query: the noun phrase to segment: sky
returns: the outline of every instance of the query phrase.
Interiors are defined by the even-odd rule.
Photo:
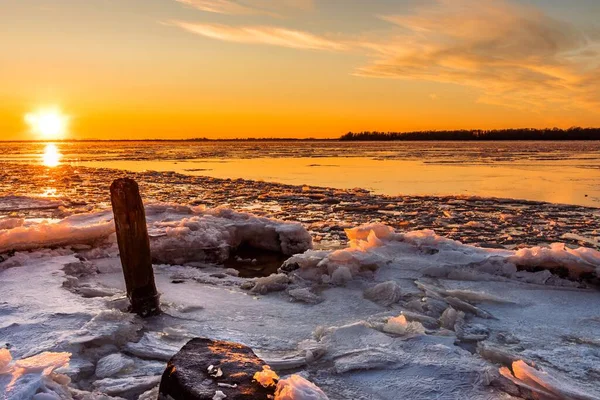
[[[38,131],[27,124],[31,114],[41,109],[60,109],[68,123],[67,138],[92,139],[291,137],[331,138],[352,130],[406,131],[428,129],[600,126],[600,0],[107,0],[0,0],[0,140],[40,139]]]

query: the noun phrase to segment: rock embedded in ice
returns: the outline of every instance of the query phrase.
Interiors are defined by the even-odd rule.
[[[444,329],[454,330],[455,325],[459,317],[459,313],[463,313],[461,318],[464,318],[464,314],[462,311],[458,312],[453,307],[449,306],[442,314],[439,319],[440,324]]]
[[[323,298],[319,296],[314,293],[308,288],[300,288],[296,289],[288,290],[288,293],[292,299],[310,304],[317,304],[322,302]]]
[[[424,297],[426,298],[422,301],[424,312],[427,315],[435,318],[439,318],[446,309],[447,307],[447,303],[441,300],[434,298],[428,297]]]
[[[365,290],[363,294],[364,298],[385,306],[389,306],[396,303],[400,300],[402,295],[400,286],[394,281],[389,281],[387,282],[380,283],[372,287]]]
[[[280,273],[278,274],[273,274],[269,276],[255,279],[255,284],[250,291],[253,293],[262,294],[266,294],[270,292],[279,291],[284,291],[288,286],[289,282],[289,278],[286,274]]]
[[[85,261],[79,261],[77,262],[68,263],[64,265],[63,270],[66,275],[78,277],[82,277],[90,275],[96,273],[97,271],[95,267],[92,263]]]
[[[200,338],[196,338],[188,342],[169,362],[163,374],[159,390],[161,396],[179,399],[212,400],[217,391],[222,391],[228,400],[238,400],[267,399],[268,395],[274,396],[275,387],[265,388],[253,379],[255,373],[262,371],[266,363],[258,357],[249,347],[236,343]],[[207,370],[211,366],[222,369],[223,375],[217,378],[212,377]]]
[[[133,360],[127,357],[120,353],[115,353],[104,357],[97,362],[95,373],[98,378],[106,378],[115,375],[121,371],[128,368],[132,367],[135,363]]]
[[[520,339],[516,336],[513,334],[509,332],[499,332],[496,334],[496,338],[498,342],[511,345],[514,344],[518,344],[520,343]]]
[[[279,269],[279,272],[288,273],[296,271],[302,274],[305,273],[311,273],[311,277],[305,279],[316,280],[326,271],[318,264],[325,259],[330,252],[323,250],[308,250],[304,253],[295,255],[286,260]],[[320,270],[317,272],[312,272],[315,270]]]
[[[485,340],[489,337],[489,329],[481,324],[467,323],[455,324],[455,331],[458,339],[464,342],[477,342]]]
[[[256,282],[252,281],[244,281],[240,286],[241,289],[244,290],[249,290],[253,289],[256,285]]]
[[[353,276],[351,271],[348,267],[344,266],[340,266],[334,270],[331,274],[331,279],[330,277],[329,283],[338,286],[343,286],[352,280]]]

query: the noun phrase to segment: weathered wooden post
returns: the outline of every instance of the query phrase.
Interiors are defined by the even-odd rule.
[[[134,180],[127,178],[122,178],[114,181],[110,188],[112,204],[119,250],[127,291],[127,295],[130,301],[130,310],[143,317],[160,314],[159,296],[155,285],[145,213],[138,185]]]

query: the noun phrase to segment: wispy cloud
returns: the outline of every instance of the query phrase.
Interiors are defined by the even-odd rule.
[[[309,10],[314,8],[314,0],[218,0],[174,0],[180,3],[193,7],[201,11],[223,14],[234,15],[246,15],[261,14],[273,16],[281,16],[282,13],[292,10]]]
[[[355,71],[359,76],[447,82],[474,87],[481,90],[480,102],[538,110],[551,103],[592,107],[600,106],[600,95],[598,91],[600,57],[593,49],[594,43],[581,31],[572,25],[555,19],[534,8],[498,0],[439,0],[432,5],[422,6],[409,15],[394,15],[381,17],[397,27],[396,36],[377,41],[364,41],[360,45],[370,50],[374,62]]]
[[[271,26],[233,26],[218,24],[211,24],[191,23],[180,21],[171,21],[170,24],[177,26],[189,32],[210,38],[231,42],[254,44],[261,44],[300,49],[338,51],[343,51],[347,47],[342,43],[333,41],[323,37],[306,32]]]
[[[535,7],[522,5],[506,0],[435,0],[413,8],[409,14],[386,15],[379,18],[389,23],[389,28],[382,32],[357,34],[360,39],[319,36],[309,32],[267,25],[253,26],[236,26],[175,21],[170,23],[190,32],[206,37],[230,42],[271,45],[292,48],[331,51],[351,51],[364,54],[370,61],[353,72],[355,76],[430,81],[456,84],[475,88],[480,91],[479,102],[538,111],[552,104],[564,107],[582,107],[597,110],[600,105],[600,33],[585,33],[573,25],[551,17]],[[263,0],[176,0],[203,10],[228,14],[244,14],[277,12],[271,6],[304,8],[313,6],[312,0],[285,0],[278,2]]]

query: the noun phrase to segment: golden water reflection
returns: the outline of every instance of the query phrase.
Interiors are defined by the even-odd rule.
[[[583,168],[580,160],[556,160],[496,163],[483,165],[430,163],[414,160],[381,160],[365,157],[295,157],[272,158],[232,159],[227,160],[212,158],[171,161],[140,161],[126,160],[116,161],[82,162],[78,165],[96,168],[114,168],[137,172],[148,170],[155,171],[172,171],[188,175],[209,176],[222,179],[234,179],[238,178],[287,184],[331,187],[344,189],[365,188],[377,194],[394,195],[461,195],[521,199],[598,207],[600,200],[600,187],[598,183],[598,171],[600,167],[600,159],[585,160],[587,168]]]
[[[58,190],[55,188],[46,188],[42,194],[41,196],[44,197],[58,197]]]
[[[42,156],[42,163],[43,165],[51,168],[60,165],[61,161],[62,155],[56,145],[52,143],[48,143],[45,147],[44,152]]]

